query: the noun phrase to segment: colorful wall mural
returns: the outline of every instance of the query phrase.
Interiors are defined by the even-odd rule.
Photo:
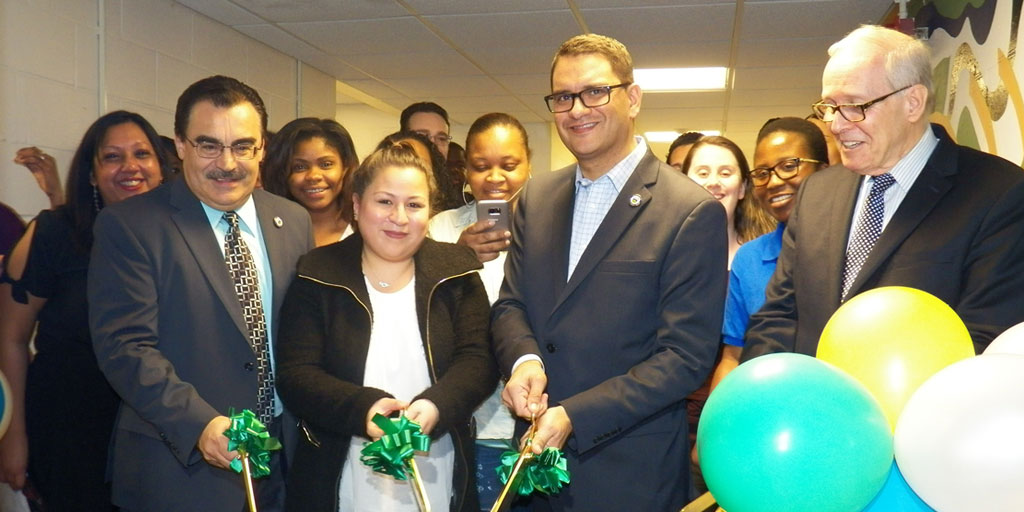
[[[1018,164],[1024,163],[1024,103],[1021,86],[1024,76],[1024,64],[1015,56],[1023,0],[928,0],[925,4],[910,5],[919,33],[926,30],[933,53],[934,81],[936,101],[932,121],[945,126],[959,143],[999,155]]]

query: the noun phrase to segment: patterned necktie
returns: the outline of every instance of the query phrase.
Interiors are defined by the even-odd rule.
[[[273,418],[273,391],[274,379],[270,363],[267,342],[267,334],[257,271],[254,261],[247,245],[240,235],[238,216],[235,211],[224,212],[223,218],[229,225],[224,244],[225,261],[233,281],[235,290],[241,305],[252,348],[257,357],[258,375],[258,385],[257,418],[267,426]]]
[[[896,182],[891,174],[887,173],[874,177],[871,189],[861,209],[860,220],[855,233],[847,250],[843,276],[842,300],[846,300],[847,296],[854,281],[880,235],[882,230],[884,214],[884,192]]]

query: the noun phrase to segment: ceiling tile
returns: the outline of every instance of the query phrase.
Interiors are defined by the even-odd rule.
[[[408,96],[401,92],[377,80],[368,79],[364,80],[343,80],[344,83],[369,95],[389,103],[393,100],[400,99],[400,103],[404,102],[401,109],[408,103]]]
[[[533,96],[538,99],[550,93],[550,76],[547,72],[543,74],[513,75],[492,75],[498,82],[502,84],[509,90],[516,94],[522,95]]]
[[[385,2],[378,0],[300,0],[231,0],[241,7],[274,23],[305,21],[315,20],[328,21],[358,20],[396,17],[409,15],[397,2]]]
[[[418,52],[443,51],[449,47],[413,17],[403,17],[373,20],[345,21],[315,21],[279,24],[283,28],[324,51],[340,56],[364,54],[398,53],[407,52],[414,49]]]
[[[731,48],[737,0],[522,0],[502,3],[468,0],[178,0],[183,4],[308,64],[398,111],[413,101],[433,100],[447,107],[455,124],[467,125],[487,111],[507,111],[527,123],[546,123],[552,120],[541,99],[548,91],[551,58],[562,41],[587,29],[615,37],[628,46],[637,67],[724,66],[735,57],[735,76],[731,92],[647,93],[636,126],[638,131],[682,129],[724,129],[745,151],[752,147],[758,128],[770,117],[807,114],[807,105],[820,94],[820,78],[829,45],[862,22],[876,22],[892,8],[892,0],[743,0],[738,48]],[[582,17],[582,27],[570,8],[576,6]],[[360,100],[340,97],[339,102]]]
[[[458,47],[472,54],[475,49],[486,48],[505,48],[527,42],[530,46],[547,48],[552,56],[558,46],[567,39],[582,31],[569,10],[542,12],[505,12],[485,14],[448,15],[438,16],[427,16],[423,18],[438,27]]]
[[[345,56],[345,61],[364,72],[375,77],[384,79],[397,78],[411,78],[429,76],[441,76],[454,77],[468,75],[479,75],[483,73],[462,56],[453,50],[446,50],[429,53],[396,53],[351,55]]]
[[[483,76],[464,76],[454,80],[448,77],[427,77],[411,79],[398,79],[384,80],[387,85],[411,98],[454,98],[466,96],[496,95],[506,93],[495,80],[489,77]]]
[[[779,66],[775,67],[741,68],[735,71],[734,86],[736,90],[747,89],[776,89],[820,87],[821,81],[822,66],[803,66],[797,67]]]
[[[407,4],[419,14],[424,15],[469,14],[476,14],[493,13],[499,9],[504,12],[516,12],[566,10],[564,2],[554,2],[550,0],[517,0],[513,2],[502,2],[499,8],[491,2],[476,0],[446,0],[442,2],[435,0],[406,0]]]
[[[736,0],[633,0],[628,3],[632,7],[673,6],[685,5],[692,6],[699,6],[721,4],[733,5]],[[623,0],[575,0],[575,3],[583,9],[622,7]]]
[[[560,43],[552,46],[511,46],[491,48],[463,48],[470,56],[476,62],[489,74],[507,74],[513,71],[517,74],[540,74],[549,75],[552,59]]]
[[[745,2],[743,14],[743,32],[740,37],[745,40],[756,39],[774,39],[786,35],[798,35],[803,38],[812,37],[832,37],[836,40],[863,23],[877,23],[893,4],[893,0],[861,0],[851,1],[829,0],[805,0],[801,1],[771,2]]]
[[[645,68],[729,66],[729,62],[731,42],[723,40],[717,41],[697,41],[673,44],[628,44],[628,49],[636,67]]]
[[[730,104],[737,107],[752,106],[771,106],[801,104],[805,104],[810,114],[809,105],[820,98],[820,86],[808,88],[766,89],[746,89],[733,91]]]
[[[737,54],[737,66],[742,67],[746,66],[755,67],[763,66],[767,63],[776,63],[780,61],[779,56],[785,55],[785,64],[789,66],[816,65],[823,68],[828,58],[827,50],[838,38],[833,36],[814,38],[785,38],[763,39],[746,39],[740,41]]]
[[[731,37],[735,7],[730,4],[717,4],[715,5],[690,5],[666,7],[628,7],[609,9],[582,9],[583,18],[591,31],[613,37],[629,47],[636,44],[666,44],[700,41],[729,41]]]
[[[241,24],[255,24],[262,23],[266,21],[243,8],[228,0],[176,0],[177,2],[221,23],[230,26]]]

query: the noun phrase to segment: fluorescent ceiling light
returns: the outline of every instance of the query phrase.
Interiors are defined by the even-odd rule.
[[[649,131],[644,133],[645,138],[648,142],[667,143],[671,143],[683,133],[679,131]],[[716,136],[722,133],[718,130],[697,130],[705,136]],[[690,132],[694,130],[686,130]]]
[[[644,92],[670,92],[708,90],[725,90],[728,67],[698,67],[696,68],[682,68],[634,69],[634,79]]]

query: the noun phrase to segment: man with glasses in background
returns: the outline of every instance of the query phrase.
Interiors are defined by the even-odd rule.
[[[410,105],[403,110],[400,116],[400,130],[416,132],[430,140],[447,160],[449,147],[451,142],[449,117],[447,111],[438,104],[431,102],[419,102]]]
[[[800,189],[799,199],[785,230],[778,267],[768,286],[765,305],[751,319],[741,360],[773,352],[790,351],[814,355],[823,327],[842,303],[861,292],[883,286],[906,286],[929,292],[949,304],[966,324],[979,354],[1000,332],[1024,319],[1024,171],[1004,159],[955,144],[941,126],[928,124],[928,116],[933,110],[930,52],[922,42],[893,30],[875,26],[862,26],[831,47],[823,76],[822,100],[812,106],[817,116],[829,124],[841,151],[842,166],[832,166],[807,178]]]
[[[310,218],[302,206],[254,188],[264,150],[267,114],[257,91],[234,79],[216,75],[191,84],[179,98],[175,115],[175,146],[183,164],[183,176],[149,193],[105,208],[97,218],[88,283],[91,332],[99,366],[123,401],[111,446],[112,501],[124,511],[165,510],[243,510],[246,502],[242,477],[228,468],[238,454],[228,449],[229,410],[251,409],[288,450],[294,449],[295,421],[288,421],[273,387],[272,346],[279,307],[294,273],[297,259],[314,246]],[[275,451],[270,461],[271,476],[256,481],[260,511],[283,510],[283,454]]]
[[[535,454],[549,446],[564,449],[573,481],[556,496],[533,496],[534,510],[618,510],[677,511],[687,502],[690,482],[685,397],[702,384],[716,355],[726,286],[726,219],[723,207],[699,186],[654,156],[642,138],[634,136],[634,120],[640,111],[642,92],[632,81],[632,60],[623,44],[604,36],[585,34],[566,41],[555,55],[551,72],[552,94],[545,99],[561,139],[579,163],[555,172],[535,175],[522,194],[515,212],[504,284],[493,310],[492,336],[496,357],[508,381],[502,397],[518,416],[537,425],[531,448]]]

